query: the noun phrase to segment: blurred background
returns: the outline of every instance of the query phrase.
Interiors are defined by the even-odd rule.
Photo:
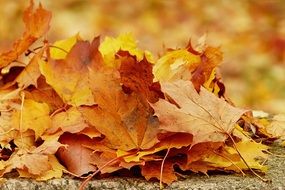
[[[190,38],[194,41],[207,34],[207,44],[214,46],[220,46],[224,54],[224,61],[220,68],[226,88],[227,94],[237,106],[262,110],[273,113],[285,112],[285,0],[241,0],[237,1],[225,0],[99,0],[64,0],[60,1],[40,0],[44,7],[53,13],[50,31],[48,33],[49,42],[66,38],[79,32],[82,38],[90,40],[95,36],[116,36],[121,33],[131,32],[137,40],[140,48],[152,51],[156,55],[161,54],[165,47],[169,48],[184,47],[188,42]],[[22,19],[23,10],[29,5],[29,0],[0,0],[0,52],[10,47],[15,39],[19,38],[24,30]]]

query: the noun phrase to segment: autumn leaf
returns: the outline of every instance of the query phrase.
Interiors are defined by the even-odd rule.
[[[161,170],[161,166],[162,168],[163,166],[163,171],[161,181],[169,185],[170,184],[174,181],[177,180],[177,177],[174,172],[173,163],[169,161],[166,161],[164,165],[162,166],[161,161],[149,161],[151,162],[147,162],[145,165],[141,167],[142,169],[142,175],[148,180],[154,178],[158,180],[160,180]]]
[[[172,104],[165,100],[161,99],[156,103],[152,105],[159,120],[160,124],[159,128],[171,132],[186,132],[193,135],[193,141],[192,145],[203,142],[221,142],[225,141],[234,128],[234,126],[237,121],[245,111],[234,107],[229,104],[224,100],[219,98],[202,87],[198,94],[191,82],[179,80],[171,83],[162,83],[162,91],[171,97],[177,105]]]
[[[59,129],[64,132],[77,133],[83,130],[89,126],[84,119],[84,118],[77,108],[73,107],[71,107],[71,108],[65,111],[60,112],[56,114],[51,118],[52,122],[52,126],[49,130],[48,128],[48,133],[53,133],[58,131]]]
[[[57,154],[60,159],[69,171],[78,176],[80,176],[89,172],[97,170],[96,169],[96,165],[95,167],[92,163],[92,150],[84,146],[92,146],[93,143],[97,142],[84,135],[79,135],[67,133],[66,133],[61,136],[59,140],[62,144],[67,145],[67,147],[63,147],[58,150]]]
[[[24,169],[29,173],[33,175],[40,175],[49,170],[50,170],[51,167],[48,162],[48,157],[47,155],[39,154],[35,154],[29,153],[25,150],[21,149],[12,154],[9,160],[6,161],[5,165],[6,165],[5,169],[0,172],[1,176],[4,176],[2,175],[9,172],[13,169],[17,169],[24,170]]]
[[[41,76],[37,81],[37,88],[30,88],[29,90],[25,90],[23,91],[25,94],[26,99],[30,99],[36,101],[36,102],[45,103],[49,106],[51,112],[55,112],[54,111],[65,107],[66,106],[63,101],[51,86],[47,84],[43,76]]]
[[[41,3],[39,6],[35,11],[34,8],[34,4],[32,0],[31,3],[29,7],[24,11],[23,20],[25,24],[26,30],[23,35],[22,38],[16,41],[13,46],[13,49],[9,51],[1,53],[0,56],[0,68],[4,67],[13,61],[14,61],[23,53],[39,38],[45,34],[49,28],[49,24],[51,19],[51,12],[48,11],[42,8]]]
[[[37,180],[38,181],[45,181],[54,178],[61,178],[63,174],[63,170],[65,170],[66,169],[62,166],[54,155],[49,155],[48,159],[49,161],[50,166],[51,164],[51,169],[39,175],[34,175],[30,173],[27,170],[23,169],[17,169],[18,173],[19,173],[19,177],[26,178],[33,178]]]
[[[273,117],[271,122],[270,123],[270,124],[265,127],[266,132],[272,135],[272,136],[280,138],[280,137],[283,138],[285,137],[285,115],[283,114],[278,114]]]
[[[15,82],[17,82],[19,87],[23,89],[31,85],[35,85],[33,86],[37,87],[37,81],[41,74],[39,68],[39,62],[42,61],[41,59],[43,55],[45,49],[44,48],[36,54],[34,56],[31,60],[29,64],[25,67],[23,71],[19,74],[15,80]]]
[[[128,93],[133,92],[135,92],[143,96],[145,100],[146,100],[152,103],[156,102],[161,94],[160,89],[159,83],[153,83],[153,79],[154,77],[152,71],[152,64],[148,62],[148,61],[145,57],[140,61],[139,62],[135,56],[131,56],[128,52],[119,52],[120,59],[121,61],[119,70],[121,78],[121,81],[123,85],[123,89]],[[156,84],[157,86],[158,84],[158,89],[154,90]]]
[[[226,170],[233,170],[238,172],[242,169],[249,169],[248,167],[255,169],[257,169],[264,172],[268,168],[260,163],[268,158],[268,154],[264,153],[267,151],[268,147],[265,145],[250,140],[248,141],[241,141],[237,143],[236,144],[236,148],[231,147],[226,145],[225,150],[224,148],[225,153],[213,154],[206,157],[202,160],[208,162],[210,166],[213,166],[219,168],[223,168]],[[241,155],[244,160],[241,159],[240,155]],[[240,154],[239,156],[237,150],[238,150]]]
[[[144,107],[139,101],[136,96],[127,95],[122,92],[118,92],[114,99],[109,99],[106,97],[103,98],[107,101],[100,108],[100,105],[95,107],[84,107],[80,108],[80,111],[89,123],[97,129],[101,133],[105,136],[105,140],[112,148],[119,149],[127,151],[133,149],[141,148],[144,149],[152,147],[158,140],[156,136],[158,131],[158,123],[156,118],[152,117]],[[111,107],[108,105],[114,105]]]
[[[181,79],[184,80],[189,80],[191,77],[191,70],[197,66],[200,62],[200,57],[201,56],[190,53],[187,49],[180,49],[178,50],[169,51],[157,61],[153,68],[153,72],[155,77],[155,81],[165,82],[168,81],[172,81]]]
[[[171,134],[171,135],[160,140],[160,142],[150,149],[146,150],[138,151],[136,154],[128,156],[125,156],[124,159],[127,162],[140,162],[145,159],[143,158],[148,155],[152,155],[160,151],[169,149],[173,148],[180,149],[183,147],[187,147],[187,146],[191,145],[193,137],[192,135],[185,133],[174,133],[176,134]],[[126,155],[130,152],[121,151],[123,150],[118,150],[117,152],[117,156],[119,157],[125,155]]]
[[[76,43],[76,42],[80,41],[80,37],[78,34],[76,35],[64,40],[56,41],[50,48],[50,54],[51,58],[56,59],[65,59],[68,53],[71,49]]]
[[[151,53],[147,51],[145,52],[141,50],[137,47],[137,44],[134,38],[131,33],[125,33],[127,34],[122,34],[115,38],[110,37],[106,37],[100,45],[99,50],[104,58],[104,62],[107,66],[112,67],[116,67],[120,66],[116,63],[115,58],[116,53],[120,50],[124,51],[128,51],[131,55],[136,56],[139,61],[143,59],[144,55],[145,56],[151,61],[153,59]]]
[[[46,103],[40,103],[32,100],[26,99],[28,100],[24,100],[23,107],[15,112],[13,114],[12,118],[13,126],[21,132],[25,132],[29,129],[33,130],[35,133],[35,137],[36,139],[40,137],[44,132],[47,129],[51,127],[51,120],[49,116],[50,109]]]
[[[268,158],[267,146],[252,140],[250,131],[246,131],[247,125],[257,125],[250,112],[236,107],[225,95],[225,87],[221,80],[218,69],[223,57],[220,49],[208,46],[204,37],[194,49],[190,42],[186,48],[168,50],[156,60],[151,53],[138,48],[137,42],[131,34],[123,34],[115,38],[107,36],[101,44],[99,37],[95,37],[92,42],[84,41],[78,34],[66,39],[51,43],[46,40],[39,47],[32,49],[31,45],[45,34],[49,28],[51,13],[40,6],[36,10],[32,1],[30,7],[25,10],[23,19],[26,29],[21,39],[15,42],[12,50],[0,54],[0,173],[0,177],[12,171],[17,171],[20,177],[32,178],[39,181],[62,177],[63,171],[74,176],[79,177],[90,174],[80,189],[95,175],[108,176],[118,172],[140,168],[141,175],[148,180],[157,179],[164,183],[169,184],[178,179],[176,174],[183,171],[201,172],[205,174],[210,170],[227,170],[243,173],[243,170],[250,170],[259,177],[254,170],[265,172],[267,168],[261,163]],[[283,116],[275,116],[273,122],[262,127],[257,126],[257,131],[277,137],[284,137]],[[28,55],[24,58],[20,57],[26,50]]]
[[[221,51],[217,48],[209,47],[207,47],[201,56],[201,62],[195,69],[192,74],[191,80],[196,90],[198,91],[200,90],[200,86],[204,84],[207,80],[208,81],[213,71],[214,73],[216,68],[221,62],[222,60],[222,55]]]
[[[40,62],[40,70],[43,76],[45,76],[47,83],[52,86],[65,103],[75,106],[86,105],[93,105],[96,103],[94,100],[90,85],[91,81],[89,75],[90,70],[94,69],[101,64],[101,56],[99,52],[98,53],[99,38],[95,38],[91,44],[86,41],[78,41],[72,48],[68,54],[65,59],[55,60],[50,57],[47,63]]]

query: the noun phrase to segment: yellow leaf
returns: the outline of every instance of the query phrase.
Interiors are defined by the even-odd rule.
[[[48,157],[49,159],[49,163],[51,167],[50,170],[47,171],[39,175],[35,175],[30,173],[28,170],[24,169],[17,169],[18,172],[20,177],[25,178],[33,178],[39,181],[45,181],[54,178],[58,178],[62,177],[63,171],[65,168],[58,162],[57,158],[53,155],[49,155]]]
[[[231,160],[230,158],[226,159],[225,157],[221,157],[220,155],[214,154],[204,159],[203,161],[209,162],[211,166],[217,167],[220,168],[224,168],[228,170],[232,170],[239,171],[238,168],[243,169],[248,169],[247,164],[250,168],[255,169],[257,169],[264,172],[267,170],[267,167],[261,164],[260,164],[262,160],[264,160],[268,158],[268,154],[264,153],[265,150],[266,152],[268,148],[269,147],[260,143],[256,143],[255,141],[241,141],[237,143],[236,144],[237,150],[239,151],[245,161],[246,161],[247,165],[244,162],[240,157],[238,160]],[[235,156],[233,155],[239,156],[236,150],[232,147],[226,146],[225,149],[228,154]]]
[[[101,56],[98,51],[98,43],[99,39],[95,38],[92,43],[85,41],[79,41],[75,44],[67,55],[65,59],[55,60],[51,58],[46,62],[40,62],[40,70],[42,74],[46,79],[47,83],[52,86],[65,103],[75,106],[86,105],[91,105],[95,104],[93,96],[91,89],[90,72],[92,70],[100,64],[101,64]]]
[[[0,161],[0,170],[3,170],[5,167],[6,166],[5,161],[1,160]]]
[[[75,44],[80,38],[79,34],[76,35],[64,40],[56,41],[53,45],[50,50],[50,54],[51,58],[56,59],[65,59],[67,54]]]
[[[116,38],[109,37],[105,37],[104,41],[100,44],[99,49],[99,50],[103,56],[106,65],[111,67],[115,67],[119,66],[115,63],[115,54],[120,50],[127,51],[132,55],[136,56],[138,61],[142,60],[144,55],[147,57],[148,61],[152,62],[153,58],[150,52],[147,51],[145,52],[141,50],[137,47],[137,43],[131,33],[125,33],[127,34],[122,34],[120,35]]]
[[[16,137],[14,138],[14,142],[16,146],[22,149],[27,149],[27,150],[31,148],[32,147],[34,147],[35,143],[35,136],[33,131],[32,130],[28,130],[24,132],[18,132]]]
[[[51,120],[49,116],[49,112],[50,112],[49,106],[45,103],[41,103],[28,99],[23,101],[25,102],[24,103],[22,109],[18,110],[19,111],[14,112],[12,118],[13,126],[21,132],[25,132],[29,129],[33,130],[35,133],[35,137],[36,139],[42,135],[45,130],[51,127]]]
[[[57,158],[53,155],[49,155],[48,160],[49,158],[49,164],[51,165],[51,169],[47,171],[38,177],[37,176],[36,180],[43,181],[53,178],[58,178],[62,177],[63,171],[64,170],[66,169],[58,162]]]
[[[200,62],[200,56],[198,55],[191,54],[190,52],[185,49],[180,49],[182,50],[175,50],[167,53],[157,61],[158,62],[154,65],[153,72],[155,77],[155,81],[161,81],[159,82],[167,81],[171,81],[179,79],[188,80],[191,78],[191,73],[190,68],[195,64],[199,64]]]
[[[53,127],[49,130],[48,131],[52,133],[52,132],[56,132],[59,128],[60,129],[64,132],[77,133],[89,126],[85,121],[85,120],[82,115],[78,110],[77,108],[73,107],[71,107],[71,108],[63,112],[61,112],[57,114],[52,117],[52,125]]]

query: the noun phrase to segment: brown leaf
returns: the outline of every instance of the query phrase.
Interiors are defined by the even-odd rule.
[[[65,148],[60,148],[57,153],[57,154],[59,158],[70,172],[79,176],[86,174],[89,172],[94,171],[96,170],[96,166],[92,165],[93,160],[92,157],[92,150],[84,146],[92,146],[92,144],[96,142],[95,141],[84,135],[79,135],[67,133],[65,133],[59,138],[60,143],[67,145],[67,147]]]
[[[170,96],[177,104],[178,106],[172,104],[165,100],[161,99],[156,103],[152,105],[159,120],[161,129],[172,132],[186,132],[193,135],[193,141],[192,146],[201,142],[224,142],[234,128],[234,126],[237,121],[245,111],[234,107],[229,104],[224,100],[217,97],[202,87],[199,95],[190,81],[184,81],[180,80],[172,83],[162,83],[162,88],[163,92]]]
[[[152,103],[158,101],[159,95],[157,92],[152,90],[152,86],[154,86],[153,80],[154,76],[152,72],[152,64],[148,62],[148,61],[145,56],[144,59],[140,61],[137,61],[136,57],[131,55],[127,52],[121,52],[123,51],[117,53],[121,56],[123,56],[119,59],[121,60],[120,70],[119,68],[121,79],[122,84],[123,82],[123,88],[125,92],[135,92],[142,95],[147,100]]]
[[[142,170],[141,172],[144,177],[148,180],[152,179],[153,178],[160,180],[161,169],[162,163],[161,161],[151,161],[149,162],[145,162],[147,163],[143,166],[141,166]],[[177,180],[177,177],[174,172],[173,163],[169,161],[166,161],[163,166],[162,181],[163,182],[169,185],[171,183],[176,180]]]

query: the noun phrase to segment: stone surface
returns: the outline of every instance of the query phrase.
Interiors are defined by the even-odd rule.
[[[210,175],[210,177],[194,174],[189,175],[184,179],[182,178],[178,181],[173,183],[164,189],[173,190],[213,190],[217,189],[222,190],[232,189],[255,190],[285,190],[285,148],[274,144],[271,151],[273,154],[267,163],[269,167],[267,174],[264,177],[272,182],[264,182],[258,178],[248,173],[245,177],[237,174],[222,174]],[[55,179],[44,182],[37,182],[32,180],[13,178],[5,179],[1,181],[0,188],[2,190],[77,190],[81,182],[81,181],[66,177],[61,179]],[[146,190],[159,189],[159,182],[147,182],[146,180],[138,178],[108,178],[97,180],[95,179],[88,183],[86,187],[87,190],[102,190],[106,189],[111,190],[123,189],[136,190]]]

